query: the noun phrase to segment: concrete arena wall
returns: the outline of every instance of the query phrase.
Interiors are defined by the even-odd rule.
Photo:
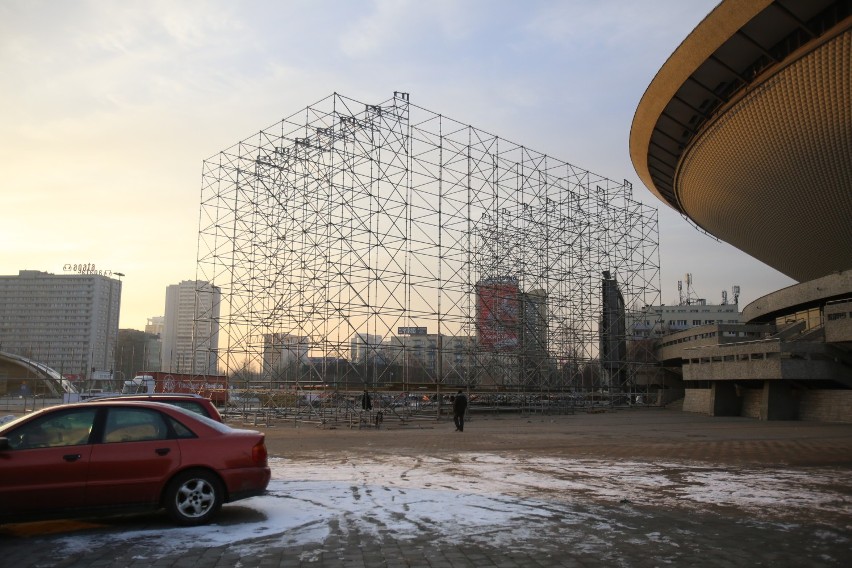
[[[760,418],[760,412],[763,394],[763,389],[756,389],[743,389],[742,394],[742,399],[741,416],[758,419]]]
[[[711,403],[711,389],[685,389],[684,396],[683,411],[710,415]]]
[[[804,392],[799,405],[799,420],[826,422],[852,423],[852,390],[816,390]]]
[[[799,401],[798,420],[833,423],[852,423],[852,390],[831,389],[801,391],[801,397]],[[709,415],[712,415],[712,389],[685,389],[683,411]],[[759,419],[764,389],[754,388],[742,390],[741,401],[742,405],[740,415],[744,417]]]

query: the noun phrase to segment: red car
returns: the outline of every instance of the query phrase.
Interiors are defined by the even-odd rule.
[[[224,503],[264,493],[270,478],[264,434],[256,431],[236,429],[172,405],[153,402],[104,401],[63,405],[44,409],[0,426],[0,523],[17,522],[34,519],[76,517],[148,509],[165,508],[174,521],[182,525],[196,525],[208,522]]]
[[[211,400],[202,396],[197,394],[181,393],[152,393],[150,394],[108,395],[88,399],[87,402],[110,401],[120,400],[127,401],[143,401],[160,402],[174,405],[207,417],[219,422],[223,422],[221,415],[216,407]]]

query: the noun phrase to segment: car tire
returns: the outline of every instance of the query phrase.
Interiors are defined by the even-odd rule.
[[[205,524],[218,512],[224,500],[224,492],[222,484],[218,477],[211,472],[203,470],[190,470],[177,475],[169,484],[165,494],[165,508],[172,519],[177,523],[184,526],[191,526]]]

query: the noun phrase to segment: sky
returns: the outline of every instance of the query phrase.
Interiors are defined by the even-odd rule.
[[[642,94],[667,58],[713,7],[717,0],[523,0],[339,0],[223,1],[0,0],[0,173],[0,275],[14,275],[25,269],[61,274],[66,264],[94,264],[96,269],[124,273],[120,328],[144,329],[147,318],[163,315],[167,285],[195,279],[202,161],[335,92],[365,103],[383,102],[396,91],[409,92],[411,103],[615,180],[633,182],[634,198],[659,210],[662,303],[677,304],[677,283],[691,273],[695,296],[720,304],[722,291],[741,286],[740,306],[795,282],[735,248],[701,232],[642,187],[629,158],[628,139],[633,116]]]
[[[520,552],[551,543],[562,555],[569,551],[572,558],[593,559],[606,565],[623,565],[638,556],[657,565],[683,565],[677,559],[700,548],[710,557],[764,559],[762,547],[793,539],[805,544],[796,550],[802,558],[818,558],[825,565],[837,565],[848,546],[848,495],[843,492],[845,472],[832,468],[795,469],[680,463],[653,463],[480,453],[448,454],[440,457],[380,454],[359,455],[335,453],[310,460],[269,459],[273,477],[266,495],[227,504],[209,526],[186,528],[117,522],[116,528],[55,535],[50,544],[37,543],[54,560],[111,548],[138,561],[172,558],[192,547],[225,547],[254,564],[273,561],[278,547],[301,548],[301,562],[319,562],[337,553],[331,533],[343,534],[346,540],[367,538],[395,543],[422,543],[426,534],[436,551],[455,545],[496,547],[507,553]],[[740,536],[732,546],[731,532]]]

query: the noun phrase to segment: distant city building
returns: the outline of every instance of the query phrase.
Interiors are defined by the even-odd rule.
[[[521,335],[521,342],[522,352],[528,357],[547,357],[548,351],[548,329],[547,294],[545,290],[538,289],[520,294],[522,322]]]
[[[443,384],[465,384],[473,378],[476,372],[478,354],[476,336],[452,336],[440,334],[416,335],[396,335],[385,339],[380,348],[381,355],[379,359],[381,363],[407,369],[409,379],[418,382],[434,382],[439,379]],[[400,380],[399,376],[394,380]]]
[[[438,366],[438,346],[441,339],[437,334],[428,334],[424,335],[391,336],[383,345],[384,359],[389,363],[412,369],[419,369],[433,378],[437,372]]]
[[[122,381],[132,378],[136,374],[143,371],[159,371],[161,350],[159,337],[146,332],[130,329],[119,329],[118,340],[116,349],[115,362],[116,379]]]
[[[120,280],[97,274],[65,274],[57,275],[39,271],[23,270],[16,276],[0,276],[0,351],[20,355],[42,363],[65,375],[81,380],[88,377],[93,371],[108,371],[114,369],[122,285]]]
[[[164,331],[165,321],[165,316],[156,316],[147,319],[147,323],[144,332],[155,335],[162,336]]]
[[[145,342],[143,356],[143,364],[140,370],[151,371],[162,371],[162,340],[160,336],[149,334]]]
[[[548,295],[546,290],[538,289],[523,292],[515,276],[497,276],[480,280],[476,285],[476,342],[478,347],[476,361],[471,361],[466,374],[469,381],[476,375],[486,384],[529,384],[541,381],[549,372],[550,363],[548,342],[549,338]]]
[[[162,363],[162,338],[164,333],[165,319],[164,315],[148,318],[145,328],[145,332],[148,336],[145,343],[145,350],[143,362],[143,370],[152,371],[160,371]]]
[[[218,374],[218,326],[220,306],[220,288],[201,281],[183,281],[178,284],[168,286],[166,290],[165,313],[162,334],[162,357],[161,371],[203,374]]]
[[[711,324],[740,324],[742,320],[737,304],[707,304],[705,300],[701,299],[687,304],[673,305],[649,306],[633,317],[628,332],[631,339],[658,339],[668,334],[682,331],[695,327]]]
[[[272,378],[274,380],[294,380],[298,375],[298,365],[307,362],[310,345],[310,337],[298,336],[285,333],[272,333],[263,335],[263,376]]]
[[[352,361],[358,363],[362,363],[375,358],[382,343],[382,336],[369,334],[355,333],[350,340],[350,356]]]
[[[621,386],[627,378],[625,370],[627,361],[626,326],[625,303],[617,282],[609,271],[604,271],[602,283],[602,305],[600,327],[599,354],[602,367],[606,372],[611,385]]]
[[[456,335],[458,336],[443,336],[441,341],[442,363],[442,376],[444,384],[453,385],[472,385],[480,375],[478,370],[479,366],[477,347],[477,338],[473,336]]]

